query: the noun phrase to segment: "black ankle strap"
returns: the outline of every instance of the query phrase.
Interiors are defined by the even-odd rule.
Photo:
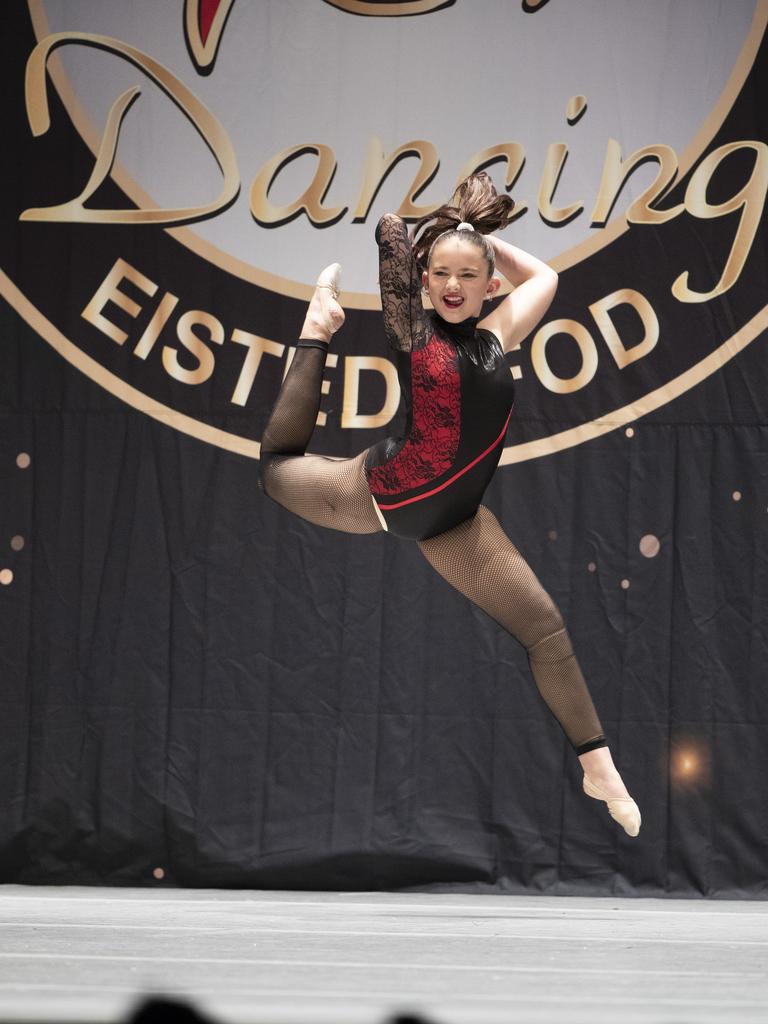
[[[318,339],[299,339],[296,345],[296,348],[316,348],[327,352],[329,343]]]

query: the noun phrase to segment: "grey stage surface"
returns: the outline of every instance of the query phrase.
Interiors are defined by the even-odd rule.
[[[439,1024],[579,1022],[761,1022],[768,1021],[768,903],[561,898],[544,896],[296,893],[154,889],[34,888],[0,885],[0,1021],[117,1021],[125,1019],[140,993],[162,993],[190,999],[199,1010],[218,1021],[287,1024],[377,1024],[396,1012],[415,1012]]]

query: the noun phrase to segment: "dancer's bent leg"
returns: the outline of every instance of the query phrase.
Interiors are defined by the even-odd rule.
[[[630,834],[637,834],[640,822],[639,813],[613,764],[600,722],[559,611],[527,563],[487,508],[481,506],[474,516],[447,532],[419,543],[420,548],[431,565],[453,586],[489,614],[525,647],[534,678],[541,695],[556,718],[579,757],[589,782],[594,772],[597,776],[591,788],[585,784],[587,794],[607,801],[610,812]]]
[[[430,563],[449,583],[489,614],[525,647],[538,689],[578,754],[606,744],[604,733],[576,659],[560,613],[522,556],[500,527],[494,515],[483,505],[474,516],[447,532],[419,543],[420,548]]]
[[[304,455],[314,430],[320,403],[322,379],[329,339],[343,322],[344,314],[336,299],[338,276],[337,264],[321,273],[315,293],[311,300],[293,361],[274,406],[261,441],[261,477],[264,490],[274,500],[292,512],[315,524],[350,533],[373,533],[381,530],[364,474],[365,451],[353,459],[336,460],[316,455]]]

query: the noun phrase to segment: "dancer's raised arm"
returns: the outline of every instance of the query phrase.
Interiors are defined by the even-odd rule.
[[[380,219],[376,231],[376,238],[379,248],[379,281],[385,330],[391,347],[400,351],[412,351],[423,347],[427,339],[427,321],[421,298],[421,281],[404,221],[396,214],[386,214]]]
[[[513,291],[481,322],[480,327],[490,330],[499,337],[506,352],[512,349],[525,338],[542,318],[549,307],[556,291],[558,279],[557,273],[545,263],[532,255],[494,235],[487,235],[487,239],[493,250],[496,267],[513,286]]]

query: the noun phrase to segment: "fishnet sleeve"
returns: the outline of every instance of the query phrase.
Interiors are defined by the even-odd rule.
[[[379,281],[385,330],[391,347],[400,351],[409,351],[423,347],[428,337],[427,319],[421,299],[419,274],[405,224],[401,218],[393,214],[385,214],[379,222],[376,231],[376,238],[379,248]]]

